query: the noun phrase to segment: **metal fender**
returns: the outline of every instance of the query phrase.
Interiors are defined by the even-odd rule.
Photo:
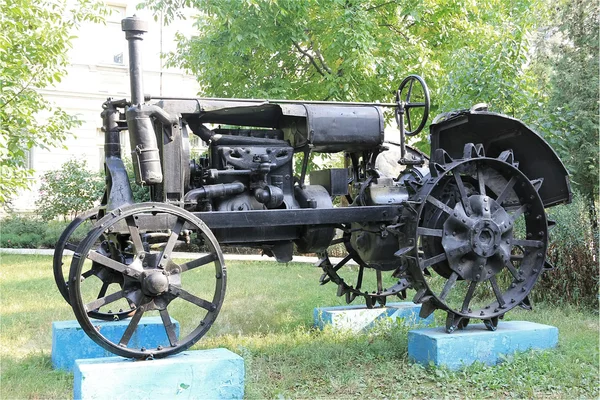
[[[501,114],[484,111],[475,111],[465,110],[447,114],[436,118],[430,127],[431,155],[436,149],[441,148],[454,158],[461,158],[465,143],[479,143],[483,145],[486,156],[491,157],[497,157],[505,150],[512,150],[515,160],[519,162],[519,169],[531,180],[543,178],[543,183],[539,191],[544,206],[548,207],[562,203],[570,203],[572,196],[567,170],[555,152],[541,136],[519,120]]]

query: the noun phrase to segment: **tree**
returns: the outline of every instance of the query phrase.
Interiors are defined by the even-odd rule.
[[[563,3],[558,13],[560,23],[558,32],[561,39],[552,49],[552,65],[553,69],[550,81],[551,87],[548,104],[548,114],[555,117],[550,120],[551,134],[549,138],[558,149],[563,159],[569,167],[575,185],[593,206],[599,195],[599,161],[598,157],[599,141],[599,109],[600,91],[598,73],[600,69],[599,60],[600,11],[595,3],[582,0],[572,0]]]
[[[198,35],[189,39],[180,36],[178,53],[171,56],[171,63],[186,68],[198,77],[205,95],[229,97],[282,98],[315,100],[390,101],[401,80],[410,73],[418,73],[426,78],[433,92],[434,112],[442,105],[446,107],[469,107],[475,102],[490,101],[500,108],[518,103],[516,95],[527,81],[521,77],[526,73],[527,35],[539,25],[542,5],[538,0],[472,2],[465,0],[446,2],[427,0],[420,2],[375,0],[367,1],[337,0],[253,0],[237,1],[147,0],[148,5],[164,12],[168,21],[175,17],[180,7],[193,6],[201,12],[197,20]]]
[[[542,42],[537,45],[535,55],[532,59],[532,66],[537,72],[539,86],[543,92],[544,100],[538,105],[533,104],[530,122],[536,126],[560,156],[571,175],[571,184],[585,198],[590,214],[590,220],[597,239],[598,233],[598,219],[596,210],[599,199],[599,167],[598,150],[599,146],[600,90],[598,74],[599,68],[599,42],[600,10],[595,3],[582,0],[566,0],[552,4],[552,24],[543,30]]]
[[[60,216],[64,219],[73,218],[82,212],[93,208],[96,202],[100,200],[104,189],[104,181],[101,176],[97,173],[90,171],[85,160],[81,160],[71,159],[62,165],[60,169],[48,172],[43,175],[39,192],[39,198],[36,202],[37,209],[38,214],[45,220],[50,220]]]
[[[43,148],[58,146],[67,136],[69,130],[77,124],[77,119],[49,103],[38,91],[59,82],[64,73],[67,62],[67,52],[71,45],[71,32],[83,21],[101,21],[103,10],[99,4],[88,0],[78,0],[72,3],[65,0],[0,0],[0,181],[0,203],[7,201],[17,190],[28,186],[27,178],[32,176],[33,171],[27,167],[27,151],[36,146]]]

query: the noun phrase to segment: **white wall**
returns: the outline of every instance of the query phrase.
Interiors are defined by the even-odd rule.
[[[144,94],[180,97],[196,97],[200,88],[194,77],[186,75],[182,70],[163,67],[164,61],[160,56],[161,52],[176,51],[175,33],[180,32],[189,37],[194,31],[191,18],[176,22],[173,26],[161,27],[161,23],[154,21],[150,11],[136,9],[136,1],[106,2],[114,11],[104,24],[85,23],[78,31],[73,33],[78,37],[73,41],[73,47],[69,54],[70,64],[67,74],[57,86],[46,88],[42,92],[46,98],[72,115],[77,115],[82,122],[81,126],[72,130],[74,136],[65,141],[66,148],[58,148],[47,150],[35,148],[31,153],[31,166],[36,172],[35,178],[31,180],[30,189],[21,193],[19,197],[12,202],[16,211],[30,211],[34,209],[39,185],[39,177],[48,171],[59,168],[62,163],[73,157],[84,158],[90,168],[101,171],[103,158],[103,134],[100,130],[102,123],[100,115],[102,103],[109,97],[118,98],[129,98],[128,60],[126,35],[121,30],[121,19],[135,14],[149,22],[149,28],[143,40]]]

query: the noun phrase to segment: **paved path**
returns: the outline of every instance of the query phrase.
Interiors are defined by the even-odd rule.
[[[54,249],[22,249],[0,248],[0,254],[12,254],[35,255],[54,255]],[[276,262],[274,258],[260,255],[228,254],[224,254],[225,260],[248,261]],[[174,252],[172,257],[183,259],[196,259],[206,254],[203,253],[192,253]],[[293,262],[317,264],[318,260],[318,257],[298,256],[293,256]],[[330,259],[333,264],[339,262],[342,258],[331,257]],[[356,265],[355,261],[349,261],[347,265]],[[66,254],[70,253],[67,249]]]

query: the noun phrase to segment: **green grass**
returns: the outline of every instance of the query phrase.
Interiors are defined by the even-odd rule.
[[[534,311],[515,310],[507,314],[507,319],[532,321],[558,326],[560,333],[558,349],[545,352],[528,352],[511,356],[496,368],[475,365],[458,372],[423,367],[409,363],[407,356],[407,329],[397,325],[383,325],[366,334],[337,333],[330,330],[318,331],[311,327],[314,307],[343,304],[343,299],[336,297],[334,284],[319,286],[318,281],[321,271],[309,265],[292,263],[287,265],[251,262],[228,262],[228,287],[224,306],[211,331],[194,348],[226,347],[244,357],[246,368],[246,397],[251,398],[436,398],[450,397],[479,398],[533,397],[542,398],[599,398],[599,337],[598,314],[569,307],[558,308],[536,304]],[[69,398],[72,394],[72,375],[51,370],[51,321],[74,319],[71,309],[60,296],[52,280],[51,257],[3,255],[0,270],[1,338],[0,342],[1,376],[0,399],[32,399]],[[446,315],[436,313],[437,322],[442,325]]]

